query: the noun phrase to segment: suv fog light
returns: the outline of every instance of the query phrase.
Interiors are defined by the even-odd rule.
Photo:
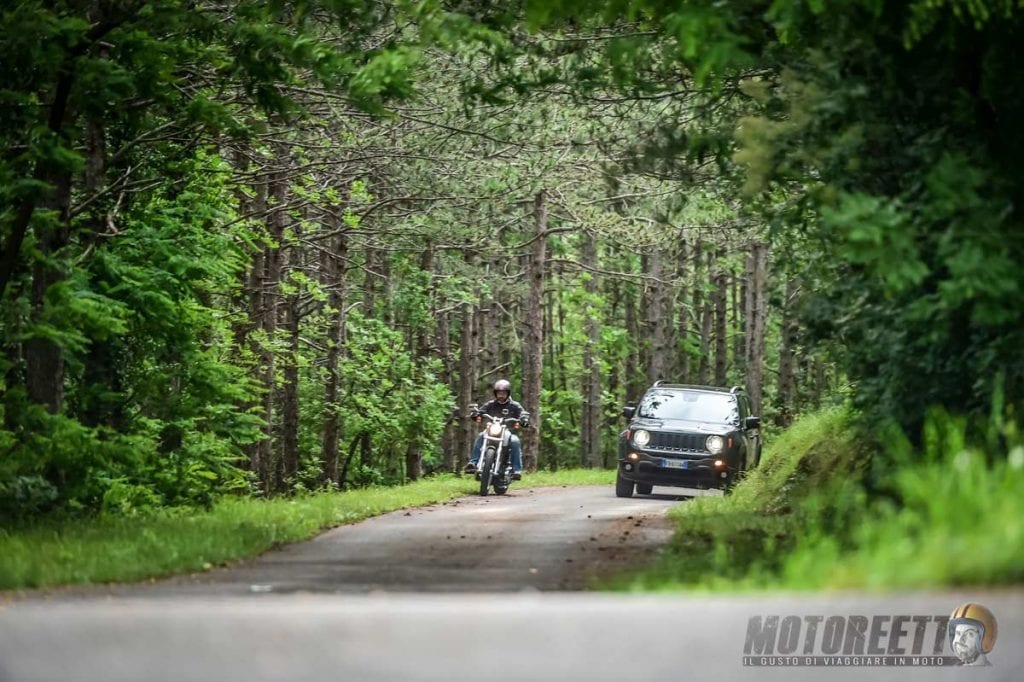
[[[720,477],[724,479],[727,477],[727,473],[725,472],[721,472]]]
[[[633,452],[629,454],[627,458],[632,461],[637,461],[640,457],[641,456],[637,453]]]
[[[714,466],[717,467],[721,467],[725,464],[723,460],[719,459],[718,459],[714,461]]]
[[[629,463],[626,463],[623,468],[627,471],[632,471],[633,467],[633,465]]]

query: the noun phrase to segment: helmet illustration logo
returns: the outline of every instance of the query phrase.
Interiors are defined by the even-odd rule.
[[[952,651],[964,665],[981,666],[991,665],[986,656],[994,647],[998,632],[997,622],[992,612],[985,606],[975,603],[966,603],[954,610],[948,623],[948,637]]]

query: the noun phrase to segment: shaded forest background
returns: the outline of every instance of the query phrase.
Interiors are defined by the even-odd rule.
[[[56,509],[121,510],[210,502],[224,492],[260,494],[397,482],[461,467],[474,431],[461,417],[503,376],[536,419],[524,442],[527,467],[612,466],[621,405],[655,380],[747,386],[757,410],[775,427],[823,401],[850,398],[864,410],[866,432],[890,422],[915,435],[934,404],[981,419],[1011,415],[1022,391],[1021,228],[1019,12],[1013,3],[942,2],[608,3],[258,2],[18,2],[0,11],[0,141],[0,343],[0,514],[24,517]]]

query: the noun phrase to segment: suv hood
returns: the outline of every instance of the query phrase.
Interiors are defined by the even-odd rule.
[[[631,425],[632,429],[645,429],[669,431],[690,432],[724,435],[737,429],[736,425],[706,421],[671,419],[640,418],[633,421]]]

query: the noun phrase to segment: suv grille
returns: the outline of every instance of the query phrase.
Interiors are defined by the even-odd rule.
[[[685,452],[705,452],[705,446],[706,436],[697,434],[670,433],[653,431],[651,434],[651,440],[647,449],[654,449],[666,451]]]

